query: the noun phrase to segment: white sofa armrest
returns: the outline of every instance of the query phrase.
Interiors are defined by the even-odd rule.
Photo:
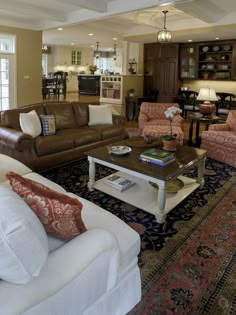
[[[115,286],[117,282],[120,256],[118,244],[112,234],[102,229],[95,229],[86,232],[75,238],[51,253],[45,266],[38,277],[26,285],[17,285],[4,281],[0,281],[0,300],[1,310],[4,310],[4,315],[19,314],[42,314],[47,308],[48,301],[50,300],[49,305],[55,309],[61,304],[60,298],[62,290],[67,290],[71,283],[82,276],[79,280],[79,285],[82,288],[76,292],[76,299],[79,302],[74,304],[78,305],[78,315],[80,312],[79,307],[85,309],[105,292],[109,290]],[[88,288],[88,281],[92,272],[96,290],[89,292],[83,292],[83,288]],[[71,298],[72,292],[63,295],[68,297],[68,301]],[[64,307],[69,307],[66,298],[63,302]],[[15,297],[13,304],[9,296]],[[96,270],[96,259],[97,261],[98,268]],[[94,268],[89,268],[90,263]]]

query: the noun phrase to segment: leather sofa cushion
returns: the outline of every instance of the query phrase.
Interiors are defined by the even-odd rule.
[[[101,139],[103,140],[108,139],[114,137],[120,136],[124,131],[124,128],[122,126],[108,125],[98,125],[94,126],[94,125],[89,128],[96,130],[95,131],[100,134],[101,134]]]
[[[56,133],[59,135],[63,135],[65,138],[73,140],[74,146],[79,146],[84,145],[98,141],[102,140],[101,139],[101,135],[97,131],[93,130],[89,127],[82,127],[84,128],[73,129],[69,129],[61,130]]]
[[[77,125],[79,127],[87,126],[89,121],[89,112],[88,103],[83,103],[73,102],[73,106],[76,119]],[[91,105],[95,105],[95,103],[90,103]],[[97,102],[96,105],[98,105]]]
[[[76,128],[76,122],[73,110],[73,107],[71,103],[66,103],[64,102],[60,104],[59,102],[57,103],[49,103],[45,104],[45,111],[47,115],[54,115],[56,120],[56,130],[68,129],[72,128]]]
[[[19,119],[19,114],[22,113],[27,113],[33,110],[35,110],[38,115],[44,114],[44,104],[42,103],[38,103],[40,104],[27,105],[26,107],[22,107],[15,109],[2,111],[1,114],[1,125],[7,127],[15,129],[20,131],[21,129]]]
[[[38,155],[39,156],[43,156],[45,155],[63,151],[69,150],[73,148],[74,147],[74,143],[73,139],[68,138],[62,135],[59,135],[55,134],[57,135],[44,136],[40,136],[36,138],[35,139],[35,149]]]

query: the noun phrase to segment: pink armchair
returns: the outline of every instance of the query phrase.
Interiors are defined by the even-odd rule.
[[[214,124],[209,126],[209,130],[201,132],[201,148],[206,149],[207,151],[207,156],[213,159],[223,162],[232,166],[236,167],[236,110],[230,110],[225,123],[219,124]]]
[[[150,136],[155,138],[159,138],[164,135],[168,134],[170,132],[169,121],[165,116],[164,112],[169,108],[173,106],[179,108],[179,105],[176,103],[149,103],[145,102],[141,104],[141,106],[138,121],[139,128],[143,136]],[[172,129],[174,134],[177,134],[177,139],[179,144],[183,144],[184,134],[182,130],[182,125],[183,119],[180,114],[176,114],[172,121]]]

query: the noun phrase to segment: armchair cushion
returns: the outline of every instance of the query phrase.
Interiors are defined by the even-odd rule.
[[[8,172],[6,176],[10,181],[12,188],[28,205],[35,213],[45,228],[46,232],[60,239],[68,241],[72,239],[76,236],[86,231],[86,228],[81,217],[82,205],[78,199],[67,196],[51,189],[33,180],[25,178],[13,172]]]
[[[0,278],[9,282],[17,284],[24,284],[28,283],[33,279],[38,276],[46,262],[48,257],[48,243],[47,236],[43,227],[37,217],[22,199],[10,189],[1,183],[0,188],[1,209],[0,214]]]

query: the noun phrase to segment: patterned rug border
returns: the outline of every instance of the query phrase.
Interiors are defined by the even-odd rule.
[[[176,222],[176,226],[179,231],[175,236],[166,240],[165,245],[161,250],[157,252],[153,252],[154,256],[160,256],[160,260],[155,261],[155,265],[149,266],[150,262],[146,261],[145,270],[149,271],[146,275],[144,270],[142,270],[142,286],[143,290],[148,289],[151,285],[153,279],[159,274],[165,271],[168,267],[168,262],[171,263],[171,258],[175,255],[177,251],[181,251],[182,246],[185,244],[186,240],[190,239],[200,226],[205,223],[205,220],[216,210],[216,206],[221,202],[222,198],[226,196],[236,184],[236,175],[233,175],[225,184],[218,190],[216,195],[210,195],[208,199],[208,203],[202,207],[194,207],[195,214],[190,221],[180,221]]]

